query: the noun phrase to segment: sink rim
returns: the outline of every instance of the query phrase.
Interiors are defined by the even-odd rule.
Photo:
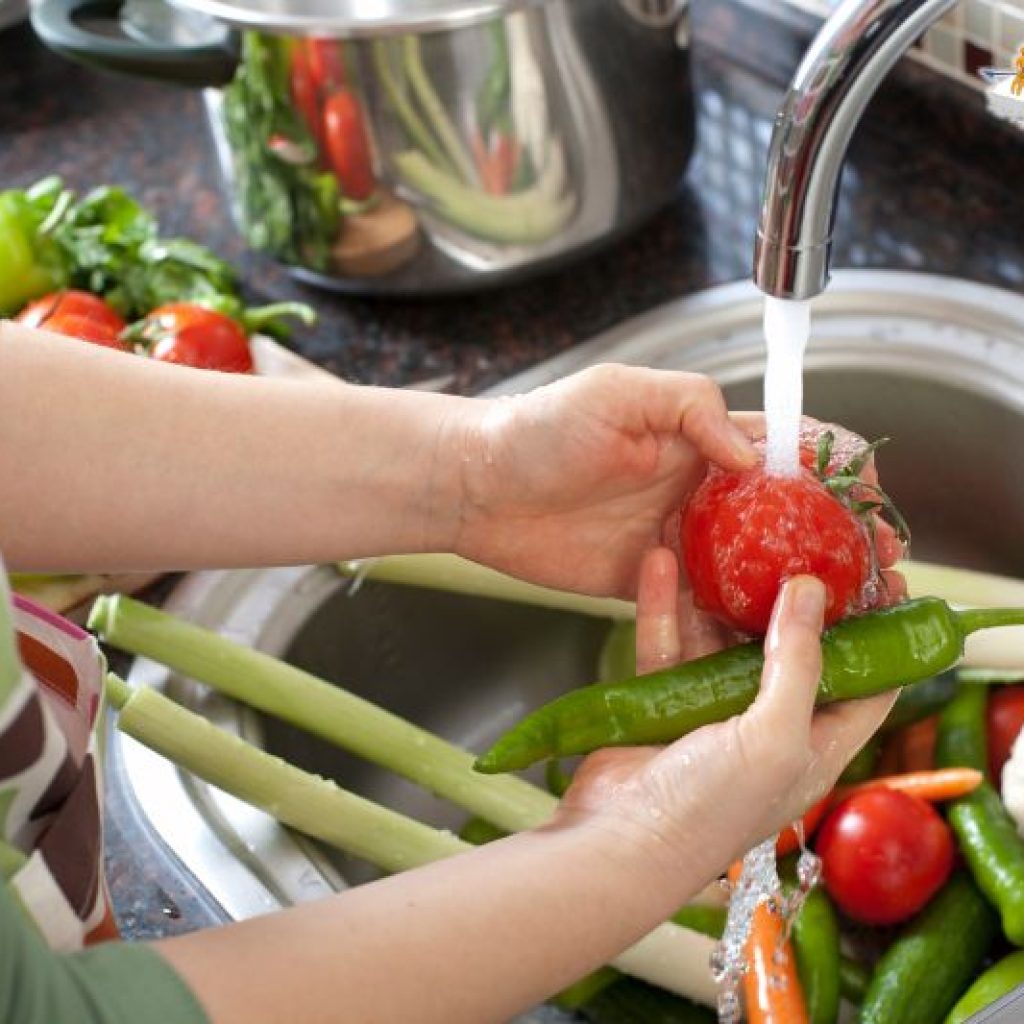
[[[317,844],[279,826],[272,818],[194,779],[112,727],[108,745],[108,770],[141,820],[233,919],[241,919],[344,889],[347,884]],[[1024,298],[998,288],[934,275],[888,271],[839,271],[828,291],[812,304],[822,323],[901,322],[945,336],[944,360],[920,364],[920,347],[901,345],[899,336],[884,333],[856,341],[859,354],[867,347],[885,368],[946,381],[981,392],[1024,412]],[[750,282],[736,282],[676,300],[623,323],[486,391],[487,396],[519,393],[599,361],[637,362],[667,344],[710,361],[721,374],[748,377],[756,363],[756,340],[763,297]],[[165,602],[166,610],[275,655],[283,653],[295,633],[321,602],[350,582],[330,567],[303,567],[197,572],[184,577]],[[259,716],[153,663],[134,658],[127,682],[159,689],[249,740],[260,742]],[[809,349],[809,364],[824,367],[847,359],[852,348],[840,338]],[[973,347],[967,355],[956,346],[966,338]]]

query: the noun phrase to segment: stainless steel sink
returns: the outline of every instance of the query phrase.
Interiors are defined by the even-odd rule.
[[[889,435],[895,440],[879,457],[884,480],[914,527],[915,554],[925,558],[1024,576],[1024,298],[990,288],[922,275],[842,271],[816,303],[805,390],[808,413],[844,423],[870,437]],[[371,583],[355,590],[331,568],[304,567],[263,571],[198,573],[187,578],[169,598],[169,610],[313,670],[472,749],[480,749],[523,711],[561,690],[591,679],[606,623],[578,615]],[[282,829],[267,817],[188,778],[132,741],[114,738],[112,768],[144,816],[231,917],[240,918],[315,897],[372,876],[371,870]],[[610,360],[708,372],[722,382],[732,407],[759,408],[762,355],[760,296],[743,284],[719,288],[654,311],[503,384],[499,392],[519,392],[593,362]],[[241,709],[150,663],[137,661],[130,682],[155,686],[256,742],[394,808],[446,826],[457,826],[465,816],[419,790],[281,724]]]

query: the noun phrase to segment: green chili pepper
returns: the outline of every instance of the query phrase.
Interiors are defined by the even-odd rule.
[[[980,1011],[1024,983],[1024,950],[1019,950],[1004,957],[978,977],[956,1004],[945,1020],[945,1024],[963,1024]]]
[[[984,781],[975,791],[949,804],[946,813],[968,867],[978,886],[1000,913],[1004,933],[1015,944],[1024,946],[1024,844],[999,795],[990,782]],[[987,760],[985,721],[987,690],[983,687],[965,684],[941,715],[936,745],[936,762],[938,767],[970,767],[985,771]]]
[[[667,743],[708,723],[722,721],[747,709],[757,695],[763,663],[761,643],[748,643],[646,676],[583,688],[566,694],[528,716],[476,761],[477,771],[493,773],[522,769],[542,759],[586,753],[605,746]],[[975,630],[1024,623],[1024,609],[979,609],[956,612],[939,598],[922,598],[841,621],[822,636],[823,667],[818,703],[862,697],[926,679],[952,667],[962,654],[964,637]]]
[[[808,893],[792,927],[792,939],[799,977],[803,990],[810,1024],[834,1024],[838,1017],[840,998],[840,959],[838,918],[830,900],[822,888],[815,888]]]
[[[974,975],[996,932],[995,914],[966,874],[957,873],[919,915],[913,918],[878,962],[861,1007],[860,1024],[934,1024],[947,1013]]]
[[[935,752],[936,763],[940,767],[965,767],[977,769],[987,774],[987,743],[985,727],[987,692],[984,687],[964,685],[940,715]]]

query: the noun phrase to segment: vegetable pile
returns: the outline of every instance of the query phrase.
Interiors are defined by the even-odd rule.
[[[120,187],[100,187],[79,198],[55,176],[26,189],[0,192],[0,256],[8,257],[0,284],[0,316],[15,315],[22,323],[107,347],[143,353],[162,361],[231,372],[249,372],[254,368],[247,338],[257,330],[281,336],[287,333],[284,318],[293,317],[309,325],[315,319],[312,309],[299,303],[285,303],[257,308],[244,307],[233,269],[213,253],[189,239],[161,237],[155,218]]]

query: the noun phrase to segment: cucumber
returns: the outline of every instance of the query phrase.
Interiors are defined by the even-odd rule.
[[[946,1019],[945,1024],[964,1024],[980,1011],[998,1000],[1024,983],[1024,950],[1018,950],[1000,960],[978,977],[956,1004]]]
[[[878,962],[862,1005],[859,1024],[935,1024],[943,1019],[973,979],[997,931],[998,921],[995,913],[968,875],[958,872],[920,914],[911,921]]]
[[[716,1014],[710,1009],[669,993],[664,990],[631,978],[622,978],[602,991],[582,1007],[582,1016],[592,1024],[716,1024]]]

